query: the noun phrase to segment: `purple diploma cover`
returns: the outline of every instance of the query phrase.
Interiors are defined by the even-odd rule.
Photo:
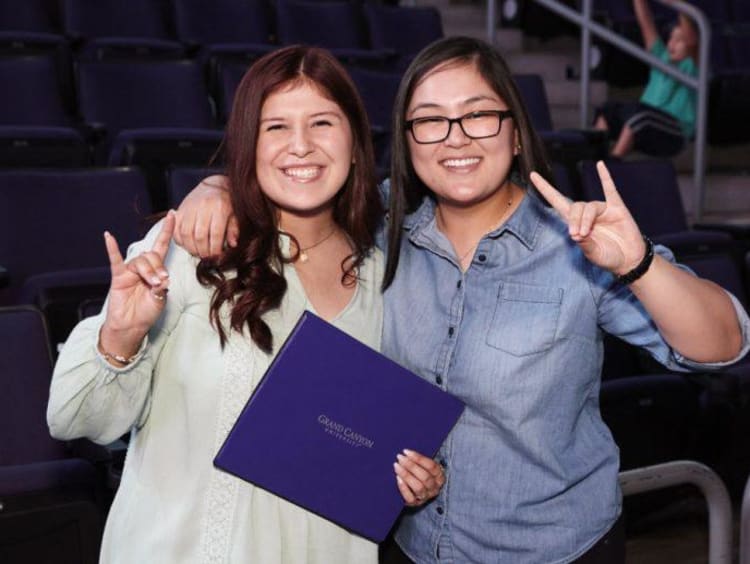
[[[460,401],[311,313],[305,311],[251,396],[214,461],[216,467],[235,475],[376,542],[383,541],[404,505],[393,467],[397,456],[405,447],[433,457],[465,407]]]

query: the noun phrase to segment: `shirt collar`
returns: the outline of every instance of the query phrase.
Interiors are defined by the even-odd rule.
[[[533,250],[539,235],[543,217],[549,213],[548,209],[540,200],[533,189],[524,188],[525,196],[518,207],[507,221],[487,235],[491,238],[498,238],[503,232],[507,231],[513,235],[525,246],[530,250]],[[426,197],[415,212],[406,216],[403,223],[403,228],[410,232],[409,236],[412,240],[423,232],[434,221],[436,202],[430,197]]]

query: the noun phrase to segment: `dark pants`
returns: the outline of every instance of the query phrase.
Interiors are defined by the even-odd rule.
[[[625,564],[625,534],[624,519],[622,514],[607,534],[603,537],[590,549],[575,561],[574,564]],[[414,564],[414,562],[405,555],[390,535],[381,546],[380,553],[380,564]]]
[[[608,126],[608,135],[613,141],[618,138],[623,127],[627,125],[633,131],[634,148],[647,154],[658,157],[673,157],[683,150],[686,142],[679,122],[672,116],[656,108],[637,102],[623,102],[609,101],[596,110],[595,121],[599,116],[603,116]]]

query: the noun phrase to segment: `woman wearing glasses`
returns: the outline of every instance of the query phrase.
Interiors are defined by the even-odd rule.
[[[646,348],[656,359],[675,370],[708,369],[732,362],[747,351],[750,320],[734,298],[715,285],[676,267],[668,250],[655,247],[643,237],[602,164],[598,166],[606,197],[605,202],[569,202],[543,179],[550,176],[542,150],[504,60],[484,42],[466,38],[446,38],[422,50],[405,73],[395,105],[390,194],[383,345],[385,354],[463,400],[468,408],[436,457],[446,469],[447,483],[438,496],[423,507],[406,512],[384,557],[389,562],[622,562],[624,557],[618,451],[597,409],[604,331]],[[203,203],[217,194],[204,184],[195,198]],[[183,222],[183,240],[189,244],[194,232],[192,222]]]

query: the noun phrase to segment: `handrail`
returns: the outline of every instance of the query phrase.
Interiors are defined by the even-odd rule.
[[[724,484],[717,474],[707,466],[693,461],[675,461],[621,472],[618,479],[624,496],[631,495],[682,484],[691,484],[698,487],[706,499],[709,515],[709,564],[730,564],[732,556],[732,511],[730,497]]]
[[[665,63],[638,44],[626,39],[602,25],[591,20],[592,0],[582,0],[581,13],[555,0],[533,0],[565,19],[578,25],[581,29],[581,72],[580,123],[582,128],[588,127],[590,68],[589,64],[592,33],[601,39],[616,46],[636,58],[660,70],[697,91],[697,104],[693,177],[694,181],[693,208],[694,221],[698,222],[702,218],[705,196],[706,145],[708,98],[709,60],[711,34],[709,23],[702,11],[688,3],[681,0],[671,1],[655,0],[680,12],[684,12],[696,22],[699,30],[700,42],[698,62],[698,78],[692,77]],[[495,44],[496,0],[487,0],[487,36],[490,43]]]
[[[739,564],[750,564],[750,479],[748,479],[744,492],[741,510],[740,533],[740,541]]]

